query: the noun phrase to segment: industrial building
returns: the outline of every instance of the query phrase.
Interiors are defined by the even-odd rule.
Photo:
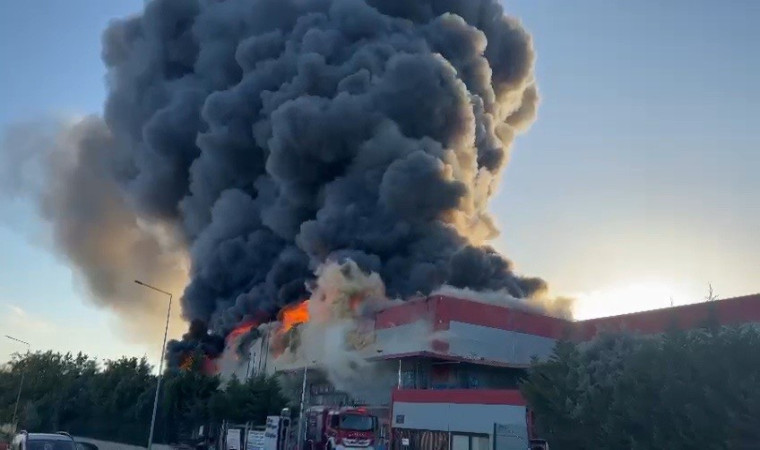
[[[490,449],[500,430],[514,438],[528,440],[526,424],[530,419],[525,403],[516,388],[520,376],[534,358],[542,359],[550,355],[557,339],[584,341],[604,332],[628,331],[633,333],[658,334],[673,326],[683,329],[694,328],[711,321],[724,325],[760,323],[760,294],[754,295],[581,321],[571,321],[511,307],[440,295],[409,301],[381,311],[374,316],[374,345],[365,351],[366,359],[386,362],[387,367],[396,367],[397,371],[373,381],[375,388],[365,393],[361,399],[334,390],[318,368],[308,371],[306,404],[328,404],[358,402],[376,407],[388,434],[392,432],[395,440],[426,439],[430,442],[443,441],[446,448]],[[293,380],[300,380],[305,370],[292,373]]]

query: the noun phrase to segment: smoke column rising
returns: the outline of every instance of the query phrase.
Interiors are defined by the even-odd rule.
[[[544,281],[515,275],[511,262],[484,244],[499,233],[486,207],[507,161],[513,138],[533,121],[538,99],[533,73],[533,52],[530,35],[493,0],[151,0],[140,15],[112,22],[102,37],[109,92],[102,119],[93,118],[77,126],[77,154],[81,155],[65,173],[77,173],[96,163],[100,194],[78,176],[50,175],[48,190],[65,196],[45,198],[42,210],[56,232],[57,247],[77,266],[97,295],[110,276],[108,258],[122,258],[128,267],[147,265],[145,254],[161,260],[165,247],[156,246],[150,227],[159,227],[190,258],[189,281],[181,301],[184,318],[209,324],[210,329],[223,334],[242,321],[263,314],[271,316],[284,305],[308,297],[305,286],[320,263],[351,258],[364,270],[379,273],[391,298],[426,293],[442,285],[479,290],[502,290],[519,299],[544,292]],[[112,248],[110,234],[95,242],[71,238],[71,232],[103,223],[118,224],[131,223],[126,247],[94,261],[79,256],[96,248]],[[121,301],[105,294],[101,302]],[[160,266],[157,276],[174,270]],[[100,205],[98,195],[107,197],[107,205]]]
[[[158,293],[136,287],[132,279],[149,280],[175,292],[181,292],[188,280],[187,253],[160,224],[150,224],[141,220],[130,207],[110,175],[101,165],[104,149],[113,144],[100,119],[90,118],[60,121],[51,118],[15,126],[5,133],[0,154],[0,194],[31,200],[42,217],[52,225],[46,232],[49,236],[30,236],[34,242],[51,241],[54,250],[63,256],[96,304],[107,308],[128,320],[122,320],[123,332],[134,341],[154,344],[160,341],[166,315],[167,299]],[[172,331],[179,330],[182,325],[179,315],[173,314]],[[40,281],[44,281],[44,274],[40,274]]]

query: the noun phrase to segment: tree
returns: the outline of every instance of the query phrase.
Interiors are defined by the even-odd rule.
[[[165,423],[169,424],[166,431],[170,442],[177,442],[181,439],[187,439],[192,437],[193,431],[202,425],[208,424],[210,417],[210,406],[212,398],[219,388],[220,382],[219,377],[206,375],[199,371],[189,370],[182,370],[167,374],[164,385],[163,400]]]
[[[103,370],[92,381],[93,414],[88,419],[88,425],[80,432],[89,436],[126,443],[143,445],[147,440],[157,379],[151,374],[152,368],[145,359],[123,357],[117,360],[110,360],[105,362]]]
[[[147,438],[147,430],[152,404],[152,395],[155,391],[155,377],[150,374],[151,368],[145,359],[129,358],[106,362],[104,368],[100,368],[95,360],[81,353],[77,355],[56,353],[48,351],[14,356],[6,368],[0,370],[0,414],[10,422],[22,372],[26,374],[18,416],[20,427],[40,431],[49,431],[67,430],[75,434],[128,443],[144,443]]]
[[[22,373],[26,374],[19,414],[19,423],[22,428],[47,432],[65,430],[77,435],[143,446],[147,442],[157,381],[146,359],[124,358],[106,361],[101,365],[86,355],[61,354],[48,351],[15,356],[8,364],[0,368],[0,422],[10,422]],[[218,377],[205,374],[205,358],[200,355],[184,368],[167,370],[161,392],[155,437],[156,442],[175,443],[187,440],[199,426],[218,424],[225,420],[263,424],[267,415],[276,414],[287,404],[276,378],[259,376],[242,383],[234,378],[223,390]]]
[[[14,355],[7,369],[0,373],[0,383],[3,387],[0,394],[0,408],[5,416],[11,417],[21,377],[25,373],[24,384],[19,412],[19,422],[35,429],[54,431],[70,421],[75,410],[86,409],[91,402],[88,401],[88,386],[97,369],[96,361],[81,353],[75,356],[70,353],[62,354],[48,351],[28,354],[23,356],[18,354]]]
[[[227,385],[224,391],[214,399],[214,406],[213,415],[216,420],[226,420],[236,423],[244,423],[251,422],[257,424],[264,424],[267,416],[277,414],[288,404],[281,391],[279,383],[276,378],[259,375],[251,378],[244,383],[233,377]]]
[[[760,332],[752,328],[707,328],[685,332],[673,329],[659,337],[644,337],[620,334],[601,336],[592,342],[578,345],[565,342],[558,344],[552,358],[531,368],[521,388],[530,405],[534,409],[540,431],[559,449],[651,449],[656,448],[679,449],[737,449],[760,448],[760,430],[756,425],[760,419],[760,395],[756,388],[760,379]]]

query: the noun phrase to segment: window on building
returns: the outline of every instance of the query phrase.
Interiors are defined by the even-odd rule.
[[[452,433],[450,450],[491,450],[489,436],[485,435],[458,434]]]
[[[471,443],[470,450],[490,450],[490,440],[488,436],[470,436]]]
[[[451,450],[470,450],[469,443],[470,437],[466,435],[452,435],[451,446]]]

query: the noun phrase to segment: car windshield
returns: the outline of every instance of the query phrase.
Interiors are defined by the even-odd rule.
[[[341,415],[340,428],[345,430],[362,431],[371,431],[373,428],[374,422],[372,417],[370,416],[355,414],[344,414],[346,415]]]
[[[34,439],[29,439],[26,446],[27,450],[77,450],[76,447],[72,441],[62,440]]]

